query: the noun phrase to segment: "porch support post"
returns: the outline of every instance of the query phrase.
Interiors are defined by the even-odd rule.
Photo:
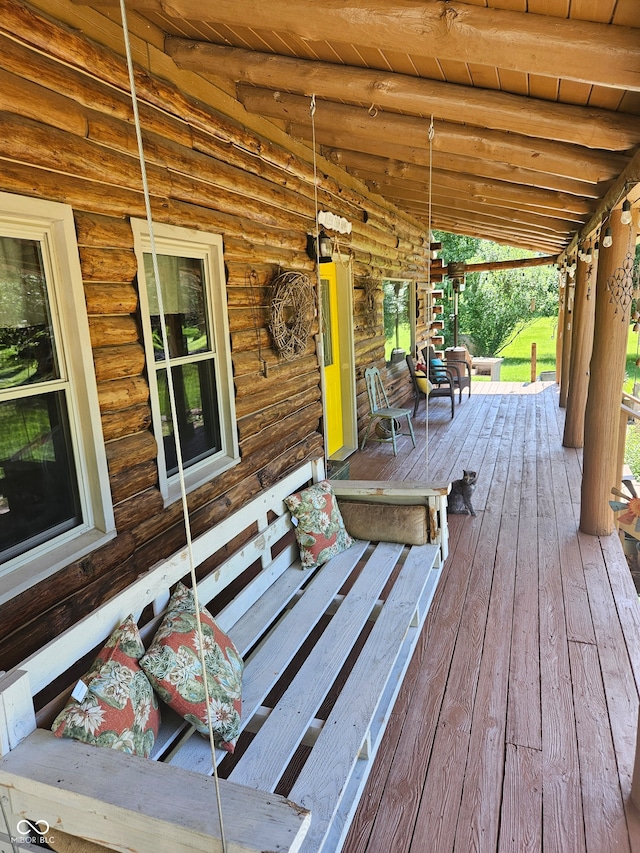
[[[561,366],[559,404],[561,408],[565,408],[567,404],[567,400],[570,386],[570,366],[572,346],[573,318],[572,312],[574,299],[574,282],[568,274],[565,277],[563,324],[562,353]]]
[[[559,271],[559,298],[558,319],[556,341],[556,383],[560,384],[562,380],[562,359],[564,336],[565,314],[565,294],[567,277],[565,273]]]
[[[584,421],[589,381],[589,365],[592,353],[595,312],[595,278],[597,271],[597,261],[595,258],[590,266],[578,259],[573,310],[569,386],[563,440],[564,447],[582,448],[584,440]]]
[[[622,225],[619,209],[612,212],[607,224],[611,227],[613,242],[610,248],[601,247],[597,279],[594,335],[585,418],[580,528],[583,532],[594,535],[609,535],[613,530],[613,514],[608,503],[615,480],[619,420],[630,314],[630,302],[625,308],[615,300],[607,285],[614,272],[622,267],[627,253],[634,252],[635,225]],[[630,297],[631,282],[627,282]]]

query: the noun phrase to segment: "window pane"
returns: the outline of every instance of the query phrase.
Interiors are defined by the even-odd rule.
[[[330,283],[328,279],[321,279],[322,315],[323,324],[324,342],[323,346],[324,352],[324,366],[327,367],[333,365],[333,327],[331,314],[330,293]]]
[[[174,385],[184,468],[188,467],[201,459],[221,450],[222,448],[214,368],[213,360],[206,360],[191,364],[173,366],[171,372]],[[171,475],[177,473],[177,461],[169,399],[166,369],[157,373],[167,474]]]
[[[0,388],[10,388],[50,380],[59,376],[41,248],[39,241],[9,237],[0,237]]]
[[[394,349],[400,351],[402,360],[404,360],[404,353],[410,353],[412,348],[411,314],[409,301],[411,288],[409,281],[383,281],[383,299],[385,342],[385,358],[387,362],[391,361]]]
[[[201,259],[162,255],[158,257],[162,299],[166,323],[170,357],[179,357],[213,350],[211,335],[207,321],[204,265]],[[159,308],[151,255],[145,253],[144,258],[147,290],[156,361],[164,360]]]
[[[52,392],[0,403],[0,562],[22,553],[42,541],[78,525],[82,521],[77,488],[75,468],[70,444],[64,392]]]

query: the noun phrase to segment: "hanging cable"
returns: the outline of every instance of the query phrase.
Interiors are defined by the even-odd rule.
[[[202,628],[190,524],[182,459],[182,451],[178,425],[177,411],[163,301],[150,198],[135,79],[126,13],[125,0],[120,0],[120,6],[128,72],[143,189],[146,215],[149,232],[154,279],[159,309],[159,315],[167,376],[167,382],[177,461],[187,548],[195,609],[200,661],[205,698],[211,755],[222,847],[222,853],[227,853],[227,848],[224,830],[216,756],[211,704],[206,674],[205,643]]]

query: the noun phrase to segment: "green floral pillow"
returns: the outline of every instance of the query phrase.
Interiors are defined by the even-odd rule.
[[[207,714],[194,600],[192,591],[179,582],[172,596],[163,620],[146,655],[139,662],[157,693],[166,703],[204,735],[208,734]],[[215,743],[229,752],[234,752],[234,743],[239,733],[240,723],[243,662],[232,641],[218,626],[205,608],[201,608],[201,617],[208,687]]]
[[[160,714],[157,701],[150,683],[138,662],[145,651],[134,619],[130,615],[113,633],[87,673],[74,689],[74,694],[51,727],[57,737],[69,737],[98,746],[109,747],[135,755],[150,756],[159,730]]]
[[[295,533],[299,548],[302,565],[306,568],[313,568],[326,562],[332,557],[350,547],[354,541],[345,528],[341,513],[329,482],[324,480],[286,498],[285,502],[296,522]]]

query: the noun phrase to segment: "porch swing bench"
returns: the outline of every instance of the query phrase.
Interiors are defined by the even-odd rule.
[[[284,497],[324,477],[323,460],[308,461],[193,542],[194,558],[201,571],[216,563],[198,582],[200,603],[208,605],[245,660],[242,690],[242,732],[233,757],[219,749],[217,759],[226,848],[235,851],[299,851],[333,853],[341,849],[435,591],[447,552],[446,487],[431,487],[421,483],[331,482],[339,501],[391,504],[422,508],[426,518],[427,544],[370,543],[361,540],[317,569],[302,569]],[[147,571],[138,580],[0,678],[0,851],[33,850],[23,837],[25,828],[36,824],[49,836],[83,845],[88,841],[114,850],[145,853],[223,850],[208,741],[164,705],[162,722],[151,760],[54,736],[49,726],[94,655],[119,622],[133,612],[146,646],[158,625],[173,586],[189,573],[188,556],[184,549]],[[226,603],[219,608],[215,600],[222,593]],[[221,551],[225,559],[209,560]]]

